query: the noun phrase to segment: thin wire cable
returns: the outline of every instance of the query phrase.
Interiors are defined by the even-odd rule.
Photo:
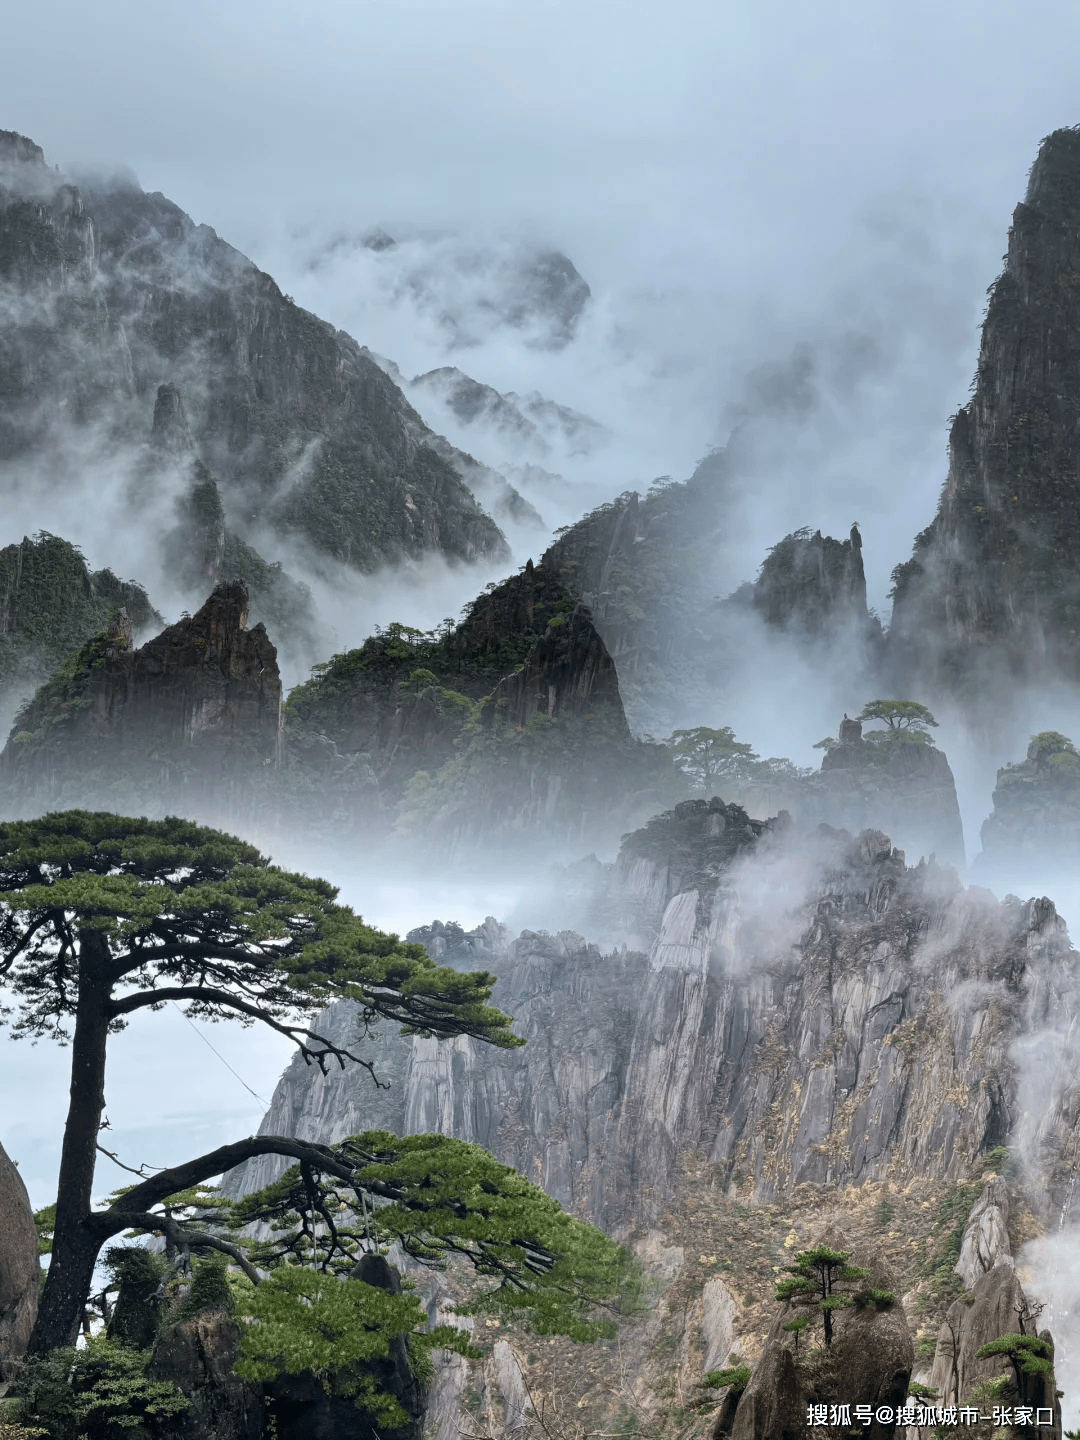
[[[196,1033],[226,1067],[240,1082],[248,1092],[262,1104],[269,1109],[270,1103],[252,1089],[224,1058],[209,1041],[201,1031],[180,1008],[175,1001],[169,1001]]]

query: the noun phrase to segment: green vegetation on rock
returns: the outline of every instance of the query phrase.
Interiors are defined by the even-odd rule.
[[[91,637],[107,628],[121,608],[126,608],[135,632],[165,623],[138,584],[119,580],[108,569],[90,572],[79,549],[68,541],[44,532],[0,550],[0,706],[7,696],[16,697],[31,692],[70,659]]]

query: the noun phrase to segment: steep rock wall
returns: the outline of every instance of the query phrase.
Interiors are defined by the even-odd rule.
[[[453,468],[429,443],[431,433],[391,379],[346,335],[298,306],[246,258],[161,195],[144,193],[132,177],[78,189],[46,167],[39,148],[6,131],[0,139],[0,303],[9,320],[0,339],[0,360],[6,379],[0,410],[0,459],[47,464],[67,422],[97,427],[94,443],[142,445],[159,385],[174,384],[184,394],[193,441],[219,481],[241,530],[258,519],[361,571],[386,561],[435,551],[462,560],[509,559],[506,541]]]
[[[276,762],[279,748],[281,689],[274,648],[261,625],[247,629],[247,591],[240,581],[219,585],[203,607],[136,649],[126,612],[106,634],[95,638],[23,708],[0,758],[0,793],[9,812],[30,813],[73,807],[121,810],[135,801],[152,813],[175,813],[176,808],[232,824],[248,811],[267,772]]]
[[[936,517],[916,541],[913,558],[896,570],[890,652],[899,675],[920,677],[942,690],[976,699],[991,685],[1007,704],[1009,677],[1035,677],[1059,668],[1075,678],[1080,664],[1080,571],[1077,564],[1077,503],[1080,496],[1080,360],[1073,339],[1080,312],[1080,130],[1063,128],[1042,141],[1024,199],[1014,212],[1004,270],[992,289],[983,327],[974,395],[953,419],[949,443],[949,471]]]
[[[37,1232],[26,1188],[16,1166],[0,1145],[0,1382],[12,1380],[24,1355],[37,1314],[41,1276]]]
[[[1016,1047],[1023,1039],[1066,1024],[1080,1004],[1080,962],[1050,901],[999,904],[987,892],[961,887],[953,872],[926,863],[910,869],[884,836],[867,831],[858,842],[824,834],[811,855],[774,828],[733,847],[718,881],[669,893],[680,872],[626,846],[617,878],[629,905],[652,914],[657,933],[649,951],[603,954],[577,937],[524,934],[507,947],[490,926],[484,964],[500,976],[494,999],[514,1016],[530,1043],[521,1052],[489,1052],[468,1041],[380,1040],[377,1050],[401,1078],[395,1107],[358,1096],[345,1079],[307,1079],[294,1064],[279,1086],[266,1129],[300,1125],[310,1138],[334,1138],[361,1123],[448,1131],[485,1145],[571,1207],[610,1228],[655,1224],[676,1189],[679,1155],[689,1148],[724,1185],[738,1175],[762,1201],[800,1187],[958,1178],[987,1150],[1009,1139],[1021,1118]],[[1056,1108],[1047,1100],[1040,1140],[1050,1203],[1060,1202],[1070,1177],[1060,1144],[1076,1095]],[[700,829],[736,830],[746,819],[717,802],[698,802]],[[355,1023],[347,1006],[331,1015],[334,1024]],[[673,853],[685,820],[671,822]]]

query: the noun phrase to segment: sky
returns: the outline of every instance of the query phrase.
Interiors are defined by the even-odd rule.
[[[597,501],[664,473],[682,478],[741,422],[759,455],[756,478],[732,527],[730,588],[753,576],[767,546],[804,523],[841,536],[860,521],[872,604],[886,615],[889,574],[930,519],[945,472],[947,419],[968,397],[983,305],[1041,137],[1080,120],[1080,8],[1063,0],[910,0],[903,5],[870,0],[669,0],[663,5],[630,0],[418,0],[313,2],[192,0],[181,8],[115,1],[36,0],[6,13],[0,59],[0,126],[30,135],[60,167],[127,167],[272,272],[285,290],[412,374],[449,363],[502,390],[539,391],[608,425],[612,444],[584,460],[564,457],[568,487],[537,495],[550,528]],[[109,1115],[125,1158],[162,1164],[255,1128],[271,1089],[285,1057],[279,1042],[223,1026],[195,1029],[168,1011],[134,1025],[115,1045]],[[464,349],[449,344],[437,308],[408,289],[408,266],[459,242],[498,251],[524,243],[554,246],[570,257],[594,293],[573,343],[558,352],[529,346],[498,328]],[[45,1046],[0,1050],[1,1140],[21,1162],[36,1205],[49,1201],[65,1093],[63,1063]],[[354,897],[370,922],[398,929],[433,918],[446,897],[430,896],[431,914],[410,915],[404,897],[385,889]],[[377,225],[404,241],[387,259],[348,243]],[[467,897],[454,917],[472,926],[492,907],[481,895]],[[104,535],[91,564],[112,563]],[[69,535],[56,515],[35,522]]]

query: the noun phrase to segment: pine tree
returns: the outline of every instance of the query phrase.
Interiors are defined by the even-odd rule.
[[[308,1063],[372,1066],[355,1048],[345,1048],[310,1028],[308,1015],[337,999],[359,1004],[358,1045],[369,1022],[381,1017],[398,1022],[407,1033],[450,1036],[464,1033],[504,1047],[524,1043],[510,1032],[508,1018],[487,1004],[495,978],[482,972],[462,973],[436,966],[424,949],[373,929],[337,900],[334,887],[322,880],[284,872],[240,839],[178,819],[154,821],[75,811],[0,825],[0,981],[8,995],[2,1015],[15,1037],[49,1038],[71,1047],[71,1096],[62,1149],[50,1268],[31,1345],[33,1354],[75,1343],[100,1247],[134,1222],[126,1197],[95,1212],[92,1191],[103,1109],[108,1038],[139,1012],[177,1002],[195,1017],[262,1023],[293,1040]],[[322,1151],[284,1137],[259,1136],[165,1172],[141,1196],[150,1204],[209,1179],[256,1153],[281,1153],[301,1160]]]

